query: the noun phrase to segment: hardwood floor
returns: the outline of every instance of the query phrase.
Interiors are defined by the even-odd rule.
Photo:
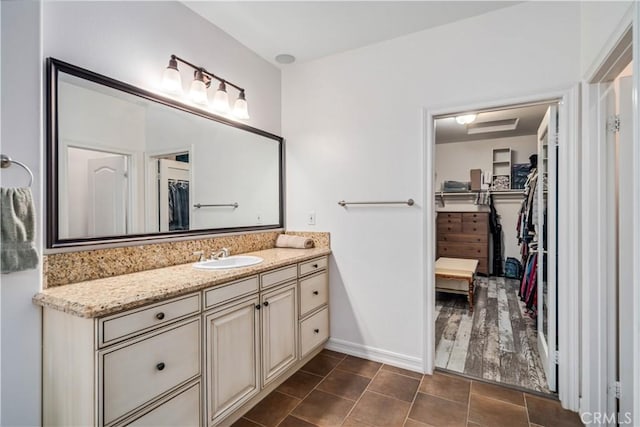
[[[517,296],[519,281],[500,277],[477,277],[474,313],[470,314],[465,296],[438,292],[436,296],[436,366],[445,369],[478,378],[517,386],[543,393],[549,393],[537,346],[535,321],[524,313],[524,305]]]

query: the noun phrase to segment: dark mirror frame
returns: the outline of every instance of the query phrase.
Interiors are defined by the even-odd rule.
[[[160,96],[154,93],[53,58],[46,59],[47,78],[46,107],[46,181],[45,185],[46,213],[45,223],[47,248],[66,248],[93,245],[155,240],[160,239],[193,237],[206,235],[278,229],[284,227],[284,155],[285,151],[283,138],[265,131],[191,107],[178,101]],[[58,154],[58,116],[57,107],[58,77],[60,71],[87,80],[192,114],[268,138],[279,142],[279,223],[270,225],[190,230],[186,231],[131,234],[114,236],[66,239],[61,239],[59,235],[58,210],[59,205]]]

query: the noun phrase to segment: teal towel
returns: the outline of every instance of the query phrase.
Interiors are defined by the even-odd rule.
[[[36,268],[38,264],[38,255],[34,246],[35,224],[35,209],[30,188],[2,188],[0,195],[0,213],[1,231],[0,236],[1,270],[2,274]]]

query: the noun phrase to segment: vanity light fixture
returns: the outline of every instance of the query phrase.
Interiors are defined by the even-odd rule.
[[[237,119],[249,119],[248,108],[245,93],[245,89],[234,84],[210,72],[203,67],[199,67],[175,55],[171,55],[169,65],[165,70],[163,74],[162,85],[164,91],[173,95],[181,95],[183,92],[182,82],[178,66],[178,62],[182,63],[190,67],[194,70],[194,79],[190,86],[189,97],[191,101],[202,106],[208,105],[208,96],[207,89],[210,88],[212,81],[215,80],[219,82],[218,88],[214,95],[212,103],[212,109],[219,113],[226,113],[231,112]],[[231,110],[227,90],[227,85],[236,89],[239,93],[237,100],[235,101],[233,110]]]
[[[462,115],[455,118],[457,123],[461,125],[464,125],[472,123],[476,118],[478,116],[475,114],[469,114],[465,115]]]

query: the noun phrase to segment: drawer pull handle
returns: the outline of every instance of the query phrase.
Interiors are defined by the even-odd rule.
[[[319,291],[313,291],[313,295],[319,295]]]
[[[317,334],[320,332],[319,329],[314,329],[314,333]]]
[[[266,307],[270,304],[268,303],[270,302],[266,301],[262,304]]]
[[[314,268],[318,268],[318,264],[316,263],[317,264],[313,264],[312,267]]]
[[[160,371],[164,370],[165,367],[165,363],[161,362],[156,365],[157,370]]]
[[[165,316],[166,315],[162,312],[160,312],[155,315],[156,319],[161,320],[163,320]]]
[[[255,305],[255,309],[258,310],[262,309],[261,308],[261,306],[262,305],[259,304]]]

